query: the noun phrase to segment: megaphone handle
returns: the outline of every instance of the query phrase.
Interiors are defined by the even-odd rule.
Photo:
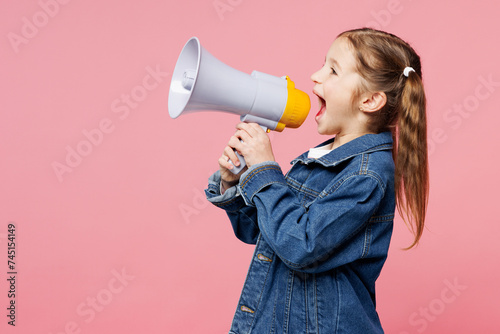
[[[240,164],[239,166],[235,166],[233,162],[230,159],[229,161],[233,166],[233,168],[232,169],[228,169],[235,175],[241,172],[242,170],[246,165],[246,163],[243,156],[241,156],[238,152],[234,151],[239,160]]]
[[[233,162],[230,159],[229,161],[233,166],[233,168],[229,170],[235,175],[241,172],[241,171],[246,165],[246,163],[243,156],[242,156],[235,150],[234,152],[238,158],[239,159],[240,165],[239,166],[235,166]],[[268,127],[261,124],[259,124],[262,129],[266,132],[269,132],[269,128]],[[247,120],[248,115],[245,115],[240,117],[241,121],[247,121],[248,119]]]

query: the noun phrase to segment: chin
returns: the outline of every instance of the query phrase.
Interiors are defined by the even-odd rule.
[[[337,134],[339,132],[320,126],[322,125],[318,125],[318,126],[317,130],[320,135],[330,135],[332,136]]]
[[[318,128],[318,134],[323,135],[333,135],[335,134],[328,131]]]
[[[319,128],[318,129],[318,134],[322,135],[326,135],[327,133],[324,132],[324,131]]]

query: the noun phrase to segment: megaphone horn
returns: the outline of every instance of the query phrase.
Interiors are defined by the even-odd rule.
[[[257,71],[253,71],[251,75],[238,71],[218,60],[202,47],[198,38],[192,37],[184,46],[177,61],[172,77],[169,94],[168,107],[170,117],[176,118],[182,114],[196,112],[202,110],[222,111],[240,115],[242,121],[259,123],[266,130],[282,131],[286,127],[297,128],[304,122],[310,109],[310,100],[307,94],[295,88],[294,82],[287,77],[278,77]],[[244,159],[240,158],[241,166],[230,170],[237,174],[245,165]]]

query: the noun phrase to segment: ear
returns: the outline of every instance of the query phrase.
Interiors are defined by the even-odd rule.
[[[361,100],[359,107],[360,110],[364,112],[375,112],[383,108],[387,102],[387,98],[385,93],[383,92],[370,92],[365,94]]]

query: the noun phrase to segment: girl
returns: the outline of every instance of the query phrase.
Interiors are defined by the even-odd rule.
[[[410,225],[415,237],[412,247],[417,244],[422,233],[428,193],[428,179],[425,98],[419,57],[409,45],[394,35],[370,29],[359,29],[341,33],[329,48],[323,67],[311,76],[314,86],[313,93],[319,97],[320,109],[315,118],[319,133],[335,137],[293,160],[291,170],[285,176],[275,161],[267,134],[256,124],[240,123],[219,160],[220,170],[210,177],[207,192],[208,200],[227,212],[236,236],[245,243],[257,244],[232,325],[229,333],[384,333],[375,308],[375,283],[387,256],[392,230],[395,207]],[[237,150],[246,160],[248,169],[236,176],[231,173],[229,159],[238,165],[238,160],[233,150]]]

